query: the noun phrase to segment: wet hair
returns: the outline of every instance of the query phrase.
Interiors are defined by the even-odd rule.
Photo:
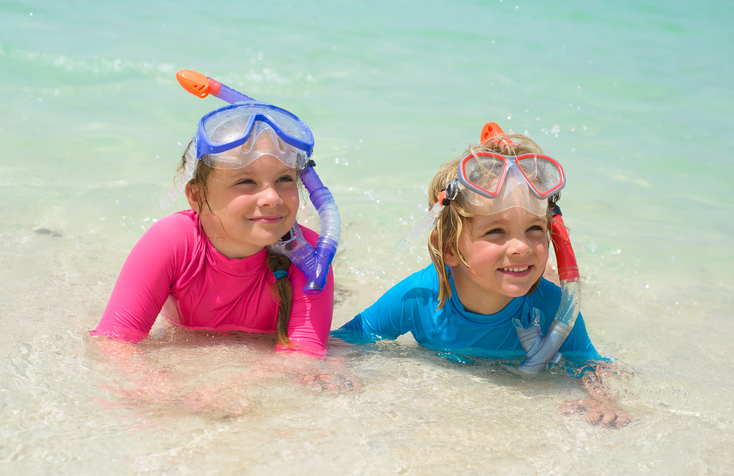
[[[450,201],[449,205],[444,207],[437,219],[436,224],[429,235],[428,244],[429,254],[438,274],[439,286],[439,303],[437,309],[441,309],[445,303],[451,296],[451,289],[444,259],[445,252],[450,248],[456,251],[457,255],[463,264],[469,267],[459,248],[459,238],[464,227],[469,225],[474,214],[467,209],[462,200],[456,199]],[[447,188],[450,181],[458,178],[457,168],[459,163],[465,156],[475,152],[487,151],[510,156],[532,153],[542,154],[542,150],[536,143],[526,136],[519,134],[508,134],[494,137],[478,145],[470,145],[461,155],[442,164],[430,184],[428,190],[429,208],[438,201],[438,195]],[[540,282],[540,278],[527,293],[530,294],[535,291]],[[549,221],[551,215],[547,215]]]
[[[276,334],[280,345],[289,345],[288,328],[292,304],[293,290],[288,278],[286,274],[277,279],[272,290],[278,306],[278,316],[276,326]],[[211,211],[207,199],[208,191],[208,179],[214,169],[207,164],[205,160],[200,160],[196,167],[193,177],[189,180],[188,185],[197,187],[197,202],[200,210],[205,206]],[[267,249],[266,256],[266,263],[271,272],[282,271],[288,272],[292,262],[285,256],[276,254]],[[185,172],[187,159],[197,160],[192,154],[184,153],[181,163],[176,171],[180,173]],[[192,144],[187,147],[187,153]]]

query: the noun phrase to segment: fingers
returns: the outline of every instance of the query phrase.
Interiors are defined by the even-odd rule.
[[[327,391],[333,395],[337,395],[341,393],[355,393],[360,391],[361,385],[356,379],[351,376],[336,375],[323,373],[325,374],[315,374],[302,376],[298,380],[313,392],[318,393],[323,391]]]
[[[592,425],[596,425],[608,428],[621,428],[631,422],[631,418],[630,414],[622,410],[606,406],[602,408],[588,413],[585,418],[588,423]]]
[[[615,426],[618,428],[625,426],[630,423],[632,419],[631,415],[627,412],[622,410],[619,410],[616,417]]]
[[[559,408],[558,413],[561,414],[565,414],[582,413],[586,411],[586,407],[584,404],[584,399],[578,399],[580,400],[569,401],[562,404]]]
[[[601,415],[601,419],[597,424],[604,427],[611,427],[615,426],[616,416],[617,418],[616,412],[610,411],[606,411]]]
[[[214,389],[205,387],[199,387],[183,397],[181,400],[182,406],[189,411],[196,414],[206,415],[217,419],[238,417],[250,412],[252,408],[252,403],[247,396],[231,388]]]
[[[566,402],[559,407],[558,414],[564,414],[585,413],[584,420],[591,425],[599,426],[609,428],[620,428],[629,424],[632,420],[631,414],[621,409],[605,404],[593,399],[581,399],[578,400]]]

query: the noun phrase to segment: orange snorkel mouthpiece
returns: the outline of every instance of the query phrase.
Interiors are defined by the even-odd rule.
[[[497,123],[493,122],[487,122],[483,127],[480,136],[481,144],[493,138],[501,136],[505,134],[501,127]],[[515,143],[508,139],[503,140],[501,145],[505,145],[507,147],[514,147]]]
[[[193,70],[181,70],[176,73],[176,77],[181,86],[187,91],[198,97],[203,98],[210,94],[217,96],[219,95],[221,88],[221,83]]]

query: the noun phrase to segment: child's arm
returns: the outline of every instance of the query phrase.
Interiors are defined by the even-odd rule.
[[[356,316],[350,321],[337,330],[332,332],[332,336],[353,344],[363,344],[384,339],[393,340],[404,334],[411,332],[415,335],[420,333],[422,324],[421,317],[435,314],[437,307],[437,281],[435,269],[431,264],[430,266],[406,278],[391,288],[373,304]]]
[[[186,247],[175,245],[190,238],[185,233],[193,233],[190,223],[186,227],[189,217],[177,214],[164,218],[153,225],[141,238],[133,248],[124,264],[102,317],[96,329],[89,331],[91,335],[104,336],[131,342],[138,342],[147,336],[170,292],[177,271],[176,262],[186,262],[187,256],[176,256],[187,253]]]

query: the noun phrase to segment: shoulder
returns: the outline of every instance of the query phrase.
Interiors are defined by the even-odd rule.
[[[425,268],[408,276],[390,288],[379,301],[392,300],[401,301],[403,305],[409,304],[410,301],[423,302],[432,301],[436,299],[438,291],[438,278],[433,263]]]
[[[538,294],[541,296],[546,295],[550,295],[561,294],[561,288],[557,284],[550,281],[544,278],[540,278],[540,283],[537,289],[532,294]]]
[[[135,247],[139,249],[154,249],[159,253],[165,250],[180,250],[197,248],[203,235],[199,228],[198,219],[198,215],[192,210],[186,210],[170,215],[164,217],[155,222],[144,234],[137,243]]]
[[[184,236],[189,235],[198,235],[199,226],[198,223],[198,216],[192,209],[181,211],[171,215],[166,216],[156,221],[145,234],[151,234],[175,241]]]
[[[544,278],[541,278],[541,282],[534,292],[530,296],[533,306],[542,310],[546,314],[550,313],[552,319],[559,307],[562,295],[562,291],[560,287],[554,283],[549,281]]]

